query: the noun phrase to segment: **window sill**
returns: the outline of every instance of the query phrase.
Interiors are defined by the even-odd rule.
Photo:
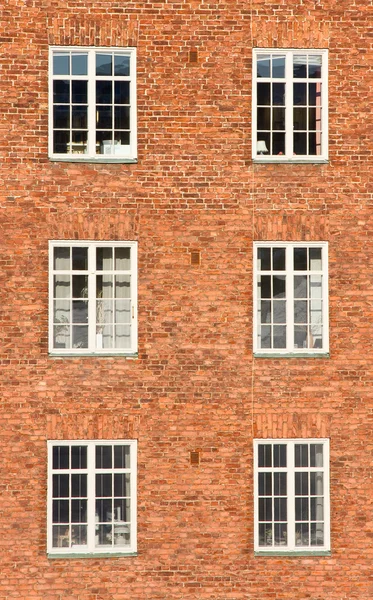
[[[310,551],[306,550],[298,550],[294,551],[255,551],[253,556],[260,557],[260,556],[267,557],[276,557],[280,556],[295,557],[314,557],[327,556],[331,556],[331,551],[329,550]]]
[[[107,558],[130,557],[134,557],[138,556],[138,552],[114,552],[110,553],[106,552],[101,552],[97,553],[66,553],[62,554],[56,553],[47,553],[47,558],[52,560],[59,559],[63,559],[67,558],[69,559],[73,558],[80,559],[86,559]]]
[[[254,352],[253,354],[255,358],[310,358],[314,359],[321,358],[330,358],[329,352],[313,352],[315,353],[307,352],[286,352],[282,353],[276,352],[265,353],[261,352]]]
[[[93,158],[93,157],[67,157],[49,157],[50,162],[59,162],[78,163],[101,164],[137,164],[138,160],[137,158],[119,157],[118,158],[108,157]]]
[[[94,357],[103,358],[114,358],[131,359],[133,360],[138,359],[138,352],[125,354],[123,353],[64,353],[51,353],[50,351],[49,356],[51,358],[61,359],[64,358],[96,358]]]
[[[264,158],[256,157],[252,159],[254,163],[263,164],[267,163],[272,164],[274,163],[279,164],[311,164],[309,165],[318,164],[329,164],[329,159],[321,158],[314,158],[310,159],[304,158],[288,158],[272,157]]]

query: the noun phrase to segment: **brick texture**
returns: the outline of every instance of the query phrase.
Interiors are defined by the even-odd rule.
[[[373,101],[372,0],[285,0],[149,2],[104,0],[3,0],[0,24],[0,273],[3,284],[0,290],[0,462],[0,600],[369,600],[373,599],[372,439],[373,417],[373,188],[372,149]],[[138,557],[48,560],[46,553],[46,440],[138,438]],[[50,239],[138,240],[139,246],[139,359],[106,357],[49,358],[48,353],[48,243]],[[138,46],[138,164],[83,164],[48,161],[48,45]],[[253,437],[298,437],[329,437],[331,442],[331,557],[253,557]],[[330,359],[254,359],[252,352],[252,240],[320,240],[329,242],[330,306]],[[251,160],[251,95],[252,47],[329,48],[329,164],[253,164]],[[190,452],[199,449],[200,465],[190,464]],[[199,252],[199,264],[191,264],[191,252]]]

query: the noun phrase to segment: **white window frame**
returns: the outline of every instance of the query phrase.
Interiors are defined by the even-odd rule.
[[[60,556],[89,555],[125,555],[137,553],[137,440],[50,440],[47,443],[48,457],[47,506],[47,555]],[[53,546],[53,478],[55,474],[71,476],[75,474],[87,475],[87,545],[74,545],[71,528],[74,524],[71,519],[61,527],[67,526],[66,541],[62,547]],[[97,523],[95,478],[96,474],[104,474],[107,473],[130,474],[130,523],[113,520],[113,524],[122,527],[124,537],[125,533],[130,539],[130,544],[108,545],[99,545],[98,527]],[[53,450],[54,446],[87,446],[87,468],[73,469],[70,464],[68,469],[53,470]],[[130,450],[130,468],[108,468],[96,469],[95,460],[95,452],[96,446],[128,446]],[[66,499],[70,504],[73,499],[70,488],[70,494]]]
[[[117,47],[94,47],[72,46],[50,46],[49,51],[49,141],[48,147],[49,158],[56,161],[109,163],[114,162],[137,162],[137,110],[136,101],[137,97],[136,88],[136,48],[132,47],[121,48]],[[116,146],[111,147],[110,153],[96,154],[96,80],[110,80],[113,76],[96,76],[95,69],[95,59],[96,53],[104,53],[107,52],[115,52],[130,56],[130,75],[119,78],[130,82],[130,145],[120,145],[120,153]],[[54,153],[53,148],[53,81],[58,79],[81,80],[88,80],[88,145],[87,152],[82,154],[72,152],[72,147],[70,153]],[[53,56],[54,52],[70,52],[88,54],[88,75],[53,75]]]
[[[283,49],[255,48],[253,51],[253,75],[252,98],[252,157],[255,162],[308,162],[315,163],[328,161],[328,51],[325,49]],[[321,153],[318,155],[294,155],[293,150],[293,82],[297,82],[301,83],[307,81],[312,82],[316,80],[304,78],[293,79],[293,54],[302,55],[318,55],[322,57],[321,86]],[[279,155],[263,153],[258,153],[259,149],[257,145],[257,81],[266,82],[285,82],[285,151],[283,155]],[[266,54],[276,56],[285,56],[285,79],[278,79],[270,77],[261,79],[257,78],[257,56]]]
[[[319,439],[254,439],[254,553],[273,554],[289,553],[308,554],[329,553],[331,548],[330,541],[330,460],[329,439],[325,438]],[[310,545],[310,539],[308,545],[302,545],[296,542],[295,509],[295,472],[323,472],[323,515],[324,543],[319,545]],[[287,485],[286,495],[287,501],[287,542],[276,545],[273,536],[273,532],[269,531],[266,541],[269,545],[260,545],[259,540],[259,473],[271,473],[273,483],[275,473],[286,473]],[[294,467],[295,444],[315,444],[323,446],[323,467]],[[258,446],[263,445],[287,445],[287,463],[286,467],[271,467],[258,467]],[[267,496],[272,499],[272,518],[274,518],[274,501],[276,497],[272,486],[272,493]],[[310,489],[309,493],[298,497],[312,499]],[[310,505],[309,508],[309,519],[304,522],[311,527]]]
[[[54,355],[136,355],[138,349],[137,342],[137,260],[137,241],[106,241],[58,240],[49,242],[49,354]],[[131,256],[131,269],[124,272],[129,274],[131,278],[130,295],[130,344],[130,348],[105,348],[101,347],[96,329],[96,275],[101,271],[96,271],[95,252],[98,247],[111,247],[130,248]],[[88,273],[88,294],[87,298],[89,302],[88,317],[88,348],[79,347],[73,348],[54,348],[54,273],[69,275],[80,273],[72,270],[55,271],[53,261],[55,247],[81,247],[88,248],[88,270],[83,273]],[[114,275],[117,272],[104,270],[105,274],[110,273]],[[71,302],[71,294],[69,298]]]
[[[329,355],[329,321],[328,298],[328,242],[296,242],[256,241],[253,245],[253,351],[256,356],[283,356],[300,355],[304,356]],[[258,296],[258,282],[260,275],[257,254],[258,248],[285,248],[286,266],[285,271],[261,271],[262,274],[273,275],[274,274],[286,276],[286,348],[261,348],[258,341],[259,319],[260,313],[259,306],[260,300]],[[294,287],[293,282],[294,274],[302,275],[308,274],[322,275],[322,322],[323,346],[319,348],[296,348],[294,342]],[[293,264],[293,248],[321,248],[322,256],[322,269],[318,271],[294,271]]]

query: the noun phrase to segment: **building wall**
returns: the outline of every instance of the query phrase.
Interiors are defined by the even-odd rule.
[[[0,22],[1,109],[0,114],[0,271],[3,283],[0,292],[0,390],[1,499],[0,520],[1,599],[85,600],[164,599],[255,600],[367,600],[372,598],[372,381],[373,264],[372,111],[372,2],[290,0],[238,2],[126,2],[87,0],[43,2],[6,0]],[[138,439],[138,557],[48,560],[46,553],[46,443],[47,439]],[[138,46],[138,164],[63,164],[48,161],[48,44]],[[48,357],[48,243],[52,239],[139,241],[139,358],[134,360],[117,357]],[[329,437],[331,446],[331,557],[255,557],[253,550],[253,438]],[[330,358],[254,358],[252,351],[252,240],[329,241]],[[251,97],[252,47],[329,48],[329,164],[253,164],[251,158]],[[190,465],[190,451],[200,449],[200,466]],[[200,251],[200,265],[191,265],[191,252]]]

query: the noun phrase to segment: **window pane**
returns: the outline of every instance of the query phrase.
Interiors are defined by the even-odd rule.
[[[268,521],[272,520],[272,499],[270,498],[259,498],[259,521]]]
[[[273,297],[276,298],[285,298],[285,276],[274,276],[273,279]]]
[[[98,546],[111,546],[112,544],[112,526],[110,525],[100,525],[96,530],[96,538],[95,545]]]
[[[69,129],[70,125],[70,107],[63,105],[55,105],[53,109],[53,127],[61,129]]]
[[[320,546],[324,544],[324,525],[321,523],[312,523],[311,526],[311,546]]]
[[[79,53],[76,54],[72,53],[72,75],[87,75],[87,64],[88,56],[87,54]]]
[[[321,444],[311,444],[310,447],[310,466],[313,467],[323,467],[323,445]]]
[[[124,104],[128,105],[130,102],[130,82],[126,81],[115,81],[114,86],[114,104]]]
[[[272,63],[272,77],[277,78],[284,78],[285,76],[285,56],[273,56]]]
[[[275,523],[274,526],[275,537],[274,540],[275,545],[279,546],[277,545],[283,546],[287,544],[287,524],[285,523]]]
[[[77,446],[73,445],[71,448],[71,469],[87,469],[87,446]]]
[[[284,444],[276,444],[273,446],[274,452],[274,467],[286,467],[287,459],[287,446]]]
[[[115,54],[114,57],[114,75],[117,76],[129,76],[130,74],[130,57],[128,56],[124,56],[119,54]]]
[[[273,304],[273,322],[276,323],[286,323],[286,301],[275,301]]]
[[[116,106],[114,112],[114,127],[117,129],[129,129],[130,127],[130,108],[127,106],[123,107],[119,106],[120,107]]]
[[[277,496],[283,496],[287,495],[287,474],[285,473],[274,473],[274,495]]]
[[[72,342],[73,348],[88,348],[88,326],[77,325],[72,327]]]
[[[87,523],[87,501],[80,499],[78,500],[71,500],[71,523]]]
[[[295,517],[296,521],[308,521],[309,517],[309,512],[308,508],[309,504],[309,499],[307,498],[296,498],[295,501]]]
[[[69,523],[69,500],[53,500],[53,523]]]
[[[87,81],[83,81],[77,80],[76,81],[72,81],[72,103],[75,104],[85,104],[88,102],[87,87]]]
[[[311,472],[310,475],[310,493],[312,496],[317,495],[323,495],[324,491],[323,472]]]
[[[112,522],[112,498],[108,499],[100,499],[96,500],[96,516],[98,517],[98,521],[106,523],[108,522]]]
[[[309,544],[309,524],[307,523],[296,523],[295,526],[295,533],[296,545],[299,546],[308,546]]]
[[[96,109],[97,117],[97,128],[100,129],[104,129],[108,130],[112,129],[113,125],[112,118],[112,108],[111,106],[105,107],[107,106],[97,106],[97,111]]]
[[[69,497],[70,490],[69,489],[69,475],[67,474],[62,475],[54,474],[53,477],[53,498],[60,498]]]
[[[112,81],[108,80],[103,81],[99,80],[100,81],[96,81],[96,104],[112,104],[113,99],[112,95],[112,91],[113,86]]]
[[[286,326],[274,326],[273,329],[273,347],[279,349],[286,348]]]
[[[114,497],[125,497],[130,495],[130,474],[122,474],[114,473]]]
[[[110,54],[106,54],[96,53],[96,76],[112,75],[112,55]]]
[[[104,473],[102,474],[96,474],[96,497],[112,497],[112,473]]]
[[[294,83],[293,88],[293,100],[294,106],[300,105],[305,106],[307,106],[307,84],[305,83]]]
[[[71,527],[72,545],[75,546],[79,546],[86,545],[87,543],[87,526],[85,525],[74,525]]]
[[[130,468],[130,447],[123,445],[120,446],[115,444],[114,449],[114,469],[121,468]]]
[[[116,275],[115,278],[115,297],[118,298],[129,298],[131,297],[130,288],[130,276],[128,275]]]
[[[258,476],[258,481],[259,495],[262,496],[271,496],[272,494],[272,474],[270,473],[259,473]]]
[[[309,492],[308,479],[308,472],[296,472],[295,475],[295,494],[299,496],[308,496]]]
[[[96,468],[99,469],[108,468],[112,468],[112,445],[96,445]]]
[[[303,78],[307,77],[307,56],[303,55],[294,55],[293,60],[293,74],[294,78]]]
[[[295,444],[295,467],[308,467],[308,444]]]
[[[72,294],[74,298],[88,298],[88,275],[73,275],[72,280]]]
[[[69,446],[53,446],[53,469],[69,469]]]
[[[55,80],[53,83],[53,102],[57,104],[70,103],[70,84],[69,80]]]
[[[72,270],[88,270],[88,249],[83,247],[76,246],[72,248]]]
[[[310,499],[311,507],[311,520],[314,521],[323,521],[324,517],[324,507],[323,498],[318,497],[314,497]]]
[[[276,497],[275,499],[274,497],[274,521],[286,521],[287,519],[287,499],[285,498],[280,498]]]
[[[310,55],[308,58],[308,74],[309,78],[320,78],[321,76],[321,65],[322,57],[318,55]]]
[[[268,106],[271,104],[270,97],[270,83],[258,83],[257,86],[257,100],[258,106]]]
[[[87,475],[83,474],[71,474],[71,497],[87,497]]]
[[[96,266],[97,270],[113,270],[113,265],[112,258],[113,250],[111,247],[98,247],[96,250]]]
[[[60,52],[62,53],[53,53],[53,75],[70,75],[70,55],[67,51],[66,53]]]
[[[283,83],[273,83],[272,86],[272,91],[273,97],[272,102],[274,106],[285,106],[285,84]]]
[[[259,444],[258,449],[258,467],[271,467],[272,465],[272,445],[268,444]]]
[[[257,58],[257,77],[269,77],[270,75],[270,59],[269,55],[263,54],[265,55],[258,55]]]

